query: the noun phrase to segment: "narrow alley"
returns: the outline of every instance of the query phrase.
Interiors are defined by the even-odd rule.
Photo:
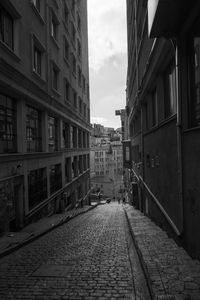
[[[0,260],[0,299],[4,300],[19,299],[64,299],[135,299],[135,295],[140,295],[140,299],[150,299],[146,290],[144,278],[131,243],[128,226],[123,206],[115,203],[107,205],[101,205],[87,213],[79,216],[35,241]],[[137,278],[137,282],[133,277]]]

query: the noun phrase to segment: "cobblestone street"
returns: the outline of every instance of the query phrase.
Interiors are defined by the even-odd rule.
[[[4,300],[9,299],[68,299],[134,299],[134,286],[127,241],[127,223],[124,211],[121,205],[115,204],[101,205],[93,210],[77,217],[66,224],[54,230],[35,241],[0,260],[0,299]]]

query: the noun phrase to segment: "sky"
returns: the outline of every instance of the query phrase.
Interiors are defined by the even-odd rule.
[[[124,109],[126,104],[126,96],[125,92],[126,86],[127,58],[126,15],[126,0],[88,0],[88,26],[89,48],[90,95],[91,123],[96,123],[104,125],[106,127],[114,127],[115,129],[121,127],[120,116],[115,116],[115,110]]]

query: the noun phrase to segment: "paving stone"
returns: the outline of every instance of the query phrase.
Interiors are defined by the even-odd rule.
[[[71,299],[115,299],[130,299],[133,294],[133,283],[125,232],[127,228],[127,223],[124,211],[122,206],[117,204],[112,204],[98,207],[86,213],[78,216],[69,222],[55,229],[28,245],[5,257],[0,259],[0,296],[2,300],[23,299],[31,300],[52,299]]]
[[[151,221],[139,211],[127,205],[124,207],[126,211],[135,241],[139,248],[140,254],[147,276],[152,284],[153,293],[159,300],[163,299],[190,300],[195,300],[200,298],[200,272],[199,261],[192,259],[183,248],[179,247],[172,239],[168,238],[165,232]]]

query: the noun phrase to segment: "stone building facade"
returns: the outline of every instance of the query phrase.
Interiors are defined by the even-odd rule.
[[[122,179],[123,171],[123,161],[121,135],[112,128],[105,127],[104,134],[96,136],[91,136],[90,164],[91,176],[91,189],[96,190],[100,190],[102,194],[108,197],[117,197],[119,194],[120,187],[123,188],[123,177]]]
[[[30,0],[26,1],[8,0],[0,3],[0,125],[0,233],[22,227],[34,219],[63,209],[67,206],[81,205],[88,202],[89,192],[89,149],[90,117],[87,22],[87,1],[45,0]]]

